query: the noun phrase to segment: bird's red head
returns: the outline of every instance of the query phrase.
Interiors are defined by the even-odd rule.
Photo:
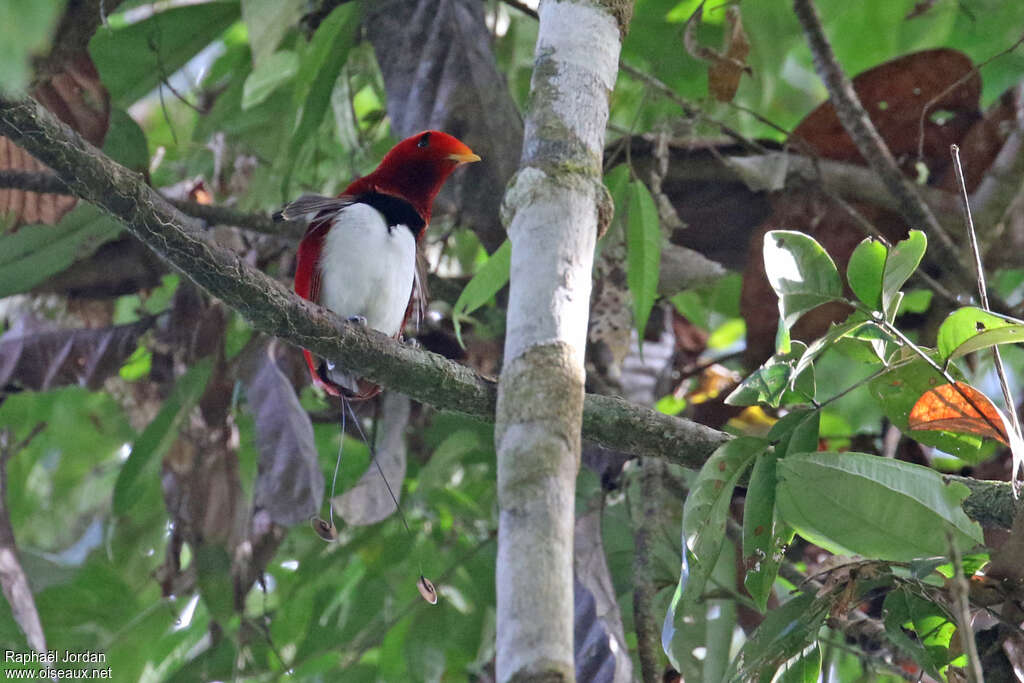
[[[448,176],[461,164],[474,162],[481,160],[470,148],[455,137],[439,131],[432,130],[422,132],[405,139],[392,148],[372,173],[354,182],[345,193],[356,194],[367,191],[374,191],[403,198],[414,206],[425,222],[429,222],[432,203]]]

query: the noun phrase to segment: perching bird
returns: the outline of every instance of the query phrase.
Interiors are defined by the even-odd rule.
[[[432,203],[448,176],[460,165],[481,160],[457,138],[439,131],[425,131],[404,140],[392,148],[373,172],[352,182],[338,198],[305,195],[287,205],[275,217],[291,220],[304,217],[311,222],[299,246],[294,286],[296,294],[322,305],[346,319],[362,323],[397,339],[414,309],[422,310],[423,289],[417,271],[417,246],[430,222]],[[381,388],[325,361],[317,364],[308,350],[303,351],[315,385],[322,387],[328,394],[362,400],[376,395]]]

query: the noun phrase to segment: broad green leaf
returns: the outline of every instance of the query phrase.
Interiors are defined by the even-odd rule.
[[[456,336],[461,346],[465,347],[461,337],[461,323],[471,314],[486,303],[509,282],[510,272],[511,243],[506,239],[479,268],[472,278],[466,285],[453,306],[452,319]]]
[[[0,43],[0,92],[13,95],[22,92],[28,87],[31,76],[31,58],[47,54],[62,9],[66,4],[58,0],[33,0],[29,2],[20,2],[16,0],[6,0],[0,3],[0,23],[4,28],[4,36]]]
[[[89,256],[103,244],[117,237],[122,231],[121,224],[91,204],[81,202],[55,225],[32,225],[23,227],[15,233],[0,236],[0,298],[27,291],[44,281],[51,276],[64,270],[78,260]]]
[[[929,289],[914,289],[904,293],[905,295],[899,304],[898,315],[913,313],[919,314],[928,311],[935,293]]]
[[[793,326],[803,314],[824,303],[842,298],[843,289],[839,274],[832,259],[814,239],[800,232],[779,230],[769,232],[764,236],[763,258],[767,277],[779,300],[780,314],[787,329]]]
[[[225,625],[231,618],[235,611],[234,598],[234,589],[231,568],[231,559],[225,547],[218,542],[208,541],[194,548],[194,558],[200,595],[215,620]]]
[[[117,108],[112,108],[109,127],[102,150],[110,157],[124,166],[134,171],[141,173],[147,172],[149,167],[149,154],[146,136],[139,124],[124,110]]]
[[[776,422],[769,432],[767,439],[776,444],[775,449],[781,458],[789,453],[814,451],[818,449],[820,420],[820,410],[807,408],[791,411]]]
[[[883,606],[885,632],[895,645],[908,654],[928,673],[938,680],[944,679],[941,674],[950,660],[949,644],[956,629],[955,625],[940,606],[902,588],[891,591],[886,597]],[[909,637],[908,631],[913,633],[916,637]]]
[[[977,307],[965,307],[952,312],[940,326],[937,337],[937,345],[940,356],[945,361],[953,360],[978,350],[1001,344],[1024,343],[1024,321],[987,312]]]
[[[717,449],[702,467],[687,496],[683,511],[682,534],[683,551],[680,578],[663,626],[662,646],[674,665],[686,654],[678,648],[686,646],[675,638],[684,620],[702,605],[701,597],[720,555],[725,538],[726,521],[733,490],[742,475],[756,458],[768,448],[767,440],[751,437],[740,437],[728,442]]]
[[[911,230],[907,238],[899,242],[890,249],[887,257],[883,276],[882,293],[883,310],[888,319],[892,319],[898,307],[900,298],[899,290],[917,268],[926,250],[927,242],[925,234],[918,230]]]
[[[639,180],[633,180],[629,187],[629,200],[627,222],[627,280],[629,289],[633,299],[634,319],[640,340],[642,340],[648,319],[656,299],[659,274],[662,238],[656,205],[645,184]]]
[[[951,531],[960,548],[967,549],[983,542],[980,526],[968,518],[960,506],[969,493],[967,487],[957,483],[947,485],[940,474],[928,468],[867,454],[815,452],[788,456],[778,462],[776,504],[783,519],[805,538],[835,553],[899,561],[947,553],[946,531]]]
[[[155,89],[162,80],[170,77],[239,18],[239,6],[237,2],[213,2],[175,7],[161,11],[142,21],[117,28],[101,27],[89,43],[89,51],[115,106],[126,108]]]
[[[791,387],[795,387],[798,393],[810,391],[802,399],[813,397],[814,390],[813,367],[808,365],[798,376],[795,371],[807,347],[801,342],[796,341],[791,343],[789,352],[777,354],[767,361],[757,370],[746,378],[725,400],[725,404],[741,406],[763,403],[772,407],[779,407]]]
[[[164,403],[161,409],[135,442],[127,459],[122,466],[114,487],[113,504],[115,515],[127,515],[137,500],[141,498],[146,486],[141,478],[150,476],[153,482],[157,482],[157,468],[163,455],[178,437],[179,428],[204,391],[212,370],[212,359],[208,358],[198,362],[179,378],[172,393]]]
[[[976,435],[937,431],[911,431],[907,422],[913,407],[924,393],[947,382],[923,360],[912,355],[908,349],[891,370],[870,381],[868,386],[871,393],[878,401],[887,418],[906,435],[923,444],[936,447],[969,463],[975,463],[982,445],[982,438]],[[962,380],[963,376],[956,367],[951,365],[948,369],[955,379]]]
[[[288,30],[296,25],[302,14],[305,0],[241,0],[241,14],[247,28],[253,61],[258,67],[273,54]]]
[[[775,545],[776,536],[775,529],[775,498],[776,480],[775,469],[778,453],[772,448],[760,455],[755,462],[745,498],[743,518],[743,564],[745,571],[744,584],[760,611],[764,612],[782,557],[782,548]]]
[[[360,19],[358,3],[348,3],[335,8],[317,29],[309,45],[302,55],[294,92],[294,105],[297,115],[292,134],[292,149],[297,149],[315,134],[330,104],[330,97],[339,73],[354,42]]]
[[[277,89],[292,79],[299,69],[299,58],[295,52],[288,50],[281,50],[271,55],[257,65],[245,80],[241,104],[241,109],[246,110],[263,102]]]
[[[764,620],[743,646],[723,681],[746,681],[751,680],[770,681],[778,668],[784,663],[802,652],[817,640],[818,632],[828,614],[830,602],[826,599],[817,599],[811,594],[805,593],[791,599],[779,608],[769,611]]]
[[[787,662],[780,668],[778,677],[773,680],[777,683],[817,683],[821,672],[822,660],[822,654],[819,644],[815,642],[798,655]]]
[[[888,249],[884,244],[873,238],[866,238],[855,249],[850,258],[847,269],[847,279],[854,294],[866,305],[872,310],[882,310],[883,277]]]

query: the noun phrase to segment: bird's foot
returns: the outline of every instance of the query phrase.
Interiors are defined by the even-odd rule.
[[[364,316],[358,315],[347,317],[347,321],[362,326],[367,326],[367,320]]]

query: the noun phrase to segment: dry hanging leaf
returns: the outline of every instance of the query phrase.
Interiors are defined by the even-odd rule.
[[[438,598],[436,590],[431,581],[421,574],[417,583],[417,587],[422,597],[429,603],[433,605],[437,604]]]
[[[310,518],[310,524],[313,529],[321,539],[327,542],[332,542],[337,540],[337,530],[332,523],[325,520],[317,516]]]
[[[739,6],[734,5],[728,8],[726,15],[728,28],[724,36],[723,52],[719,52],[698,44],[696,36],[696,27],[702,21],[703,1],[686,22],[684,33],[684,45],[688,53],[695,58],[709,63],[708,76],[710,94],[718,101],[729,102],[734,98],[743,72],[752,73],[746,62],[751,46],[743,28]]]
[[[949,164],[949,144],[958,143],[981,116],[980,107],[981,79],[968,56],[956,50],[941,48],[904,55],[857,75],[853,80],[853,87],[874,125],[894,156],[907,158],[912,167],[920,144],[925,162],[935,176]],[[791,138],[806,141],[819,155],[833,160],[863,163],[861,155],[839,120],[831,101],[826,101],[807,116],[792,133]],[[921,115],[925,105],[929,106],[921,129]]]
[[[64,64],[63,70],[34,89],[32,95],[41,104],[95,146],[101,146],[109,125],[111,110],[109,96],[88,53],[83,51]],[[12,228],[31,223],[54,224],[77,204],[77,198],[69,195],[43,194],[16,189],[0,189],[0,215],[9,212],[13,215]],[[47,173],[51,170],[5,137],[0,137],[0,171],[14,171],[34,173]]]
[[[912,408],[908,420],[909,427],[913,430],[931,430],[973,434],[996,439],[1004,444],[1009,444],[1005,423],[999,410],[988,397],[973,387],[963,382],[957,382],[955,386],[951,384],[942,385],[930,390],[921,396]]]

